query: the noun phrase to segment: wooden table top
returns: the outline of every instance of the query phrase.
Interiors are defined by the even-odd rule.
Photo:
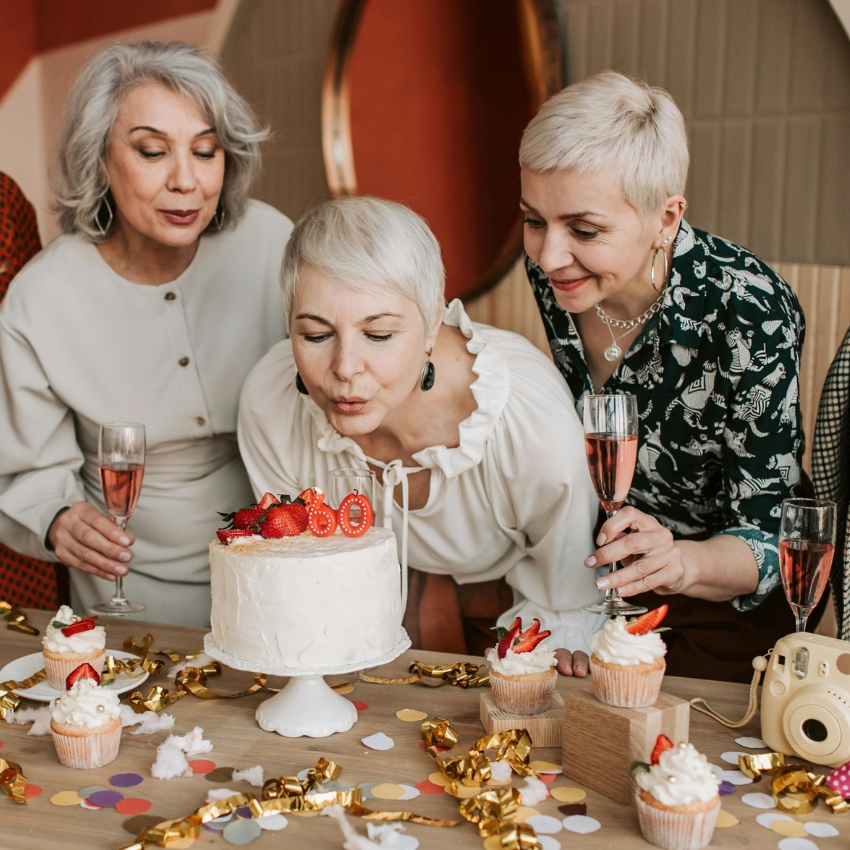
[[[295,774],[325,755],[343,766],[340,780],[352,786],[363,782],[422,783],[435,768],[431,757],[421,749],[419,724],[399,721],[394,712],[407,707],[450,719],[461,740],[451,753],[462,753],[484,733],[479,718],[479,691],[443,686],[369,684],[358,680],[349,698],[369,705],[350,731],[323,739],[291,739],[262,731],[253,718],[257,705],[270,696],[266,691],[234,700],[204,700],[188,695],[167,710],[177,718],[173,732],[183,735],[199,724],[215,749],[205,756],[220,766],[242,769],[261,763],[267,778]],[[203,776],[160,781],[149,775],[157,747],[168,733],[134,736],[125,730],[118,759],[104,768],[86,771],[68,769],[58,763],[51,737],[27,736],[28,727],[0,723],[1,757],[20,763],[30,783],[42,787],[43,793],[21,806],[0,795],[0,847],[14,850],[73,848],[116,850],[136,837],[121,826],[129,818],[108,807],[97,811],[52,805],[50,799],[55,793],[96,785],[110,787],[109,778],[118,773],[135,772],[145,777],[141,784],[122,793],[152,801],[151,813],[164,820],[185,817],[203,804],[208,790],[220,787],[260,794],[244,782],[210,782]],[[459,817],[457,801],[447,794],[423,795],[406,802],[365,801],[369,809],[406,810],[429,816],[461,820],[461,825],[448,829],[409,824],[406,832],[419,840],[421,848],[479,848],[483,845],[475,827]],[[581,836],[563,831],[553,837],[562,844],[593,848],[648,848],[640,834],[634,807],[621,805],[589,790],[586,813],[602,823],[599,832]],[[741,796],[749,791],[769,791],[765,784],[738,786],[734,794],[722,797],[722,807],[742,821],[737,826],[716,830],[711,847],[776,848],[781,836],[755,823],[759,811],[742,803]],[[255,847],[342,848],[343,839],[339,826],[328,817],[289,817],[286,830],[261,834]],[[150,630],[158,647],[185,653],[202,648],[202,630],[126,621],[108,623],[108,648],[118,649],[130,633],[139,641]],[[749,689],[743,685],[666,677],[663,690],[685,699],[704,695],[718,711],[731,717],[743,716]],[[691,742],[714,763],[725,766],[720,753],[742,749],[733,742],[738,736],[759,736],[758,718],[741,730],[728,730],[698,712],[691,712]],[[11,631],[0,621],[0,665],[41,649],[40,639]],[[815,840],[820,848],[846,847],[850,833],[850,816],[833,814],[821,803],[814,813],[798,820],[828,822],[840,830],[840,837]],[[436,653],[411,651],[373,674],[402,676],[413,658],[430,663],[449,663],[460,659]],[[246,689],[253,679],[249,673],[225,670],[208,685],[220,694]],[[374,752],[361,744],[360,739],[381,730],[396,741],[393,749]],[[220,834],[202,830],[196,846],[228,846]],[[559,677],[560,692],[589,687],[589,681]],[[560,750],[534,748],[531,757],[560,763]],[[541,813],[559,817],[557,801],[551,798],[535,806]],[[43,632],[49,613],[29,611],[31,623]],[[145,694],[153,684],[169,685],[163,672],[140,687]],[[576,782],[559,776],[551,786],[577,786]],[[365,822],[349,818],[360,832],[365,832]],[[270,678],[269,685],[278,687],[283,680]],[[328,677],[337,682],[355,677]]]

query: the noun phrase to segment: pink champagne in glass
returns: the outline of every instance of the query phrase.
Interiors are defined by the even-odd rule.
[[[791,499],[783,501],[781,509],[779,549],[780,573],[786,597],[794,613],[798,632],[805,632],[809,613],[818,604],[828,582],[834,553],[836,514],[836,504],[828,500],[806,499]]]
[[[100,470],[102,489],[107,512],[119,522],[128,519],[134,510],[140,494],[144,472],[143,464],[114,463],[101,465]]]
[[[608,518],[614,516],[626,500],[631,486],[636,464],[638,444],[637,436],[638,420],[636,397],[629,394],[585,395],[583,413],[586,454],[591,480],[597,496]],[[602,601],[581,609],[591,613],[602,613],[611,616],[644,613],[647,609],[623,600],[614,588],[608,588]],[[618,562],[611,562],[611,573],[618,569]]]

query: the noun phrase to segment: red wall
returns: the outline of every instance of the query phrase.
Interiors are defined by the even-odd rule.
[[[447,273],[448,298],[468,293],[486,274],[517,218],[519,193],[518,147],[522,131],[532,114],[531,97],[521,63],[517,0],[489,0],[485,3],[451,0],[370,0],[363,14],[349,68],[352,139],[358,194],[375,194],[405,203],[427,219],[442,247]]]
[[[36,21],[36,0],[0,0],[0,58],[0,98],[9,89],[14,81],[38,49],[38,43]]]

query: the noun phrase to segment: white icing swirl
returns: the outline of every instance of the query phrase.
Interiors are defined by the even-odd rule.
[[[543,642],[528,652],[516,653],[512,649],[508,649],[505,658],[499,658],[497,648],[492,648],[486,656],[491,669],[502,675],[511,676],[546,672],[557,663],[554,652]]]
[[[55,699],[51,705],[53,719],[56,723],[96,728],[106,725],[120,716],[120,704],[118,694],[113,690],[99,686],[92,679],[84,678],[75,682],[71,689],[61,696]]]
[[[717,797],[720,780],[711,769],[705,756],[700,754],[690,743],[681,743],[662,753],[658,765],[652,765],[649,771],[638,771],[635,776],[638,786],[649,793],[660,803],[669,807],[684,805],[697,801],[707,802]]]
[[[81,654],[94,653],[105,648],[106,638],[106,631],[104,627],[96,626],[92,629],[75,634],[69,637],[63,634],[60,627],[54,627],[52,622],[47,626],[42,642],[45,649],[58,654]],[[53,619],[66,626],[83,619],[73,613],[70,607],[62,605]]]
[[[652,663],[666,654],[666,645],[658,633],[652,632],[642,635],[635,635],[626,631],[627,621],[619,616],[608,619],[604,626],[592,636],[590,644],[591,654],[595,654],[606,663],[626,666],[644,663]]]

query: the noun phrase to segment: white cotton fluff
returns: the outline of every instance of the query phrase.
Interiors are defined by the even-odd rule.
[[[7,712],[7,722],[11,724],[23,725],[33,723],[27,734],[35,736],[42,736],[50,734],[50,727],[51,713],[49,705],[37,708],[21,708]]]
[[[154,712],[147,711],[139,715],[128,706],[122,704],[120,708],[123,727],[138,726],[139,728],[132,731],[133,735],[151,734],[172,729],[175,721],[174,716],[167,713],[159,715]]]
[[[182,749],[173,743],[174,739],[172,735],[158,747],[156,759],[151,768],[151,774],[154,778],[165,780],[183,776],[192,776],[192,771]]]
[[[530,776],[525,778],[523,787],[520,789],[522,800],[522,805],[526,807],[532,807],[546,799],[549,795],[548,789],[544,783],[536,777]]]
[[[340,805],[337,804],[326,808],[321,813],[322,815],[332,817],[339,825],[343,833],[345,840],[343,846],[343,850],[380,850],[380,845],[375,843],[368,838],[356,832],[347,819],[344,810]]]
[[[205,803],[208,804],[239,794],[240,792],[224,788],[220,788],[218,789],[213,789],[208,792],[206,798]]]
[[[179,748],[188,756],[192,756],[210,752],[213,748],[212,742],[203,739],[203,727],[196,726],[193,730],[181,737],[171,736],[167,739],[166,743],[171,743]]]
[[[379,847],[383,847],[390,848],[396,845],[396,840],[401,832],[404,828],[401,824],[391,823],[377,823],[367,822],[367,829],[368,838],[377,842]]]
[[[202,667],[213,663],[215,659],[205,653],[201,652],[196,658],[180,661],[169,668],[166,674],[166,678],[172,682],[174,682],[178,673],[187,667]]]
[[[234,781],[238,781],[243,780],[256,787],[261,787],[264,782],[264,771],[261,765],[256,766],[242,770],[234,770],[232,777]]]
[[[491,778],[498,782],[506,782],[511,779],[512,771],[509,761],[504,760],[499,760],[490,763],[490,770]]]

